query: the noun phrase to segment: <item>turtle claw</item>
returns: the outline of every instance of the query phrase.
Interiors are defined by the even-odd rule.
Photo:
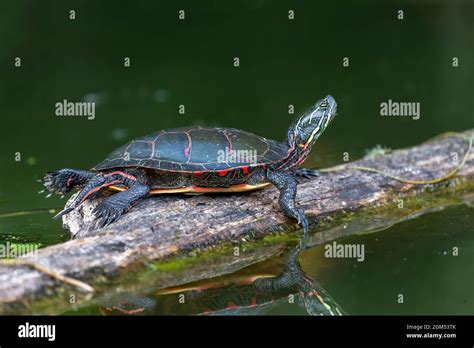
[[[309,222],[303,210],[299,209],[297,210],[298,214],[297,218],[298,224],[302,227],[303,231],[303,234],[300,240],[300,247],[301,249],[305,249],[307,245],[307,243],[309,239]]]
[[[123,208],[119,205],[115,205],[115,203],[108,202],[105,200],[98,205],[93,211],[93,215],[95,215],[98,220],[96,224],[96,228],[103,228],[113,223],[123,214],[126,209]]]
[[[54,216],[53,219],[58,219],[64,215],[69,213],[70,212],[74,209],[73,207],[69,207],[64,209],[63,210]]]
[[[302,168],[298,168],[295,173],[298,179],[302,179],[301,181],[305,180],[309,180],[316,177],[320,176],[320,174],[318,170],[312,169]]]

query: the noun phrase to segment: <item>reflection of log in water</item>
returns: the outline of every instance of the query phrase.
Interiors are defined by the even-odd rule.
[[[273,187],[261,191],[232,195],[212,195],[188,197],[178,196],[155,196],[145,200],[114,224],[102,230],[88,230],[92,218],[90,212],[101,199],[85,203],[80,210],[65,217],[64,224],[74,236],[74,240],[40,250],[35,258],[26,258],[55,272],[87,282],[97,290],[108,291],[120,282],[121,290],[133,289],[139,291],[169,287],[230,273],[283,252],[287,247],[288,241],[294,241],[297,235],[298,226],[282,214],[277,204],[277,192]],[[467,141],[454,137],[436,140],[411,148],[337,167],[335,171],[321,173],[319,177],[299,185],[297,200],[313,223],[317,217],[321,223],[314,231],[310,244],[318,244],[360,231],[383,229],[399,221],[448,205],[462,203],[474,191],[474,153],[469,153],[464,167],[454,176],[440,183],[428,185],[414,185],[391,179],[381,174],[351,169],[355,165],[377,168],[397,176],[413,180],[428,180],[443,176],[459,164],[468,147]],[[57,313],[71,308],[70,296],[73,292],[79,305],[85,300],[77,289],[29,267],[4,265],[0,267],[0,313]],[[134,272],[121,272],[125,266],[134,266]],[[474,134],[473,130],[463,133],[470,136]],[[150,267],[140,267],[145,261]]]

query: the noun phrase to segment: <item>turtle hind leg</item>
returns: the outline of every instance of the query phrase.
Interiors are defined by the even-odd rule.
[[[102,173],[98,173],[93,176],[84,186],[77,196],[75,197],[73,201],[66,206],[63,210],[53,217],[53,219],[57,219],[73,210],[84,202],[85,200],[94,198],[98,193],[107,187],[113,185],[122,183],[122,180],[111,175],[105,175]]]
[[[126,190],[108,197],[103,201],[94,209],[93,214],[98,218],[98,227],[101,228],[106,226],[116,221],[121,215],[127,211],[141,199],[148,195],[150,191],[149,187],[136,181]]]
[[[81,186],[94,177],[96,174],[90,171],[70,169],[66,168],[67,169],[61,169],[55,172],[48,172],[42,180],[39,181],[45,186],[45,190],[48,191],[49,195],[54,194],[64,195],[71,191],[73,188]]]
[[[307,241],[309,230],[309,222],[303,210],[295,206],[295,202],[297,187],[297,181],[294,175],[290,173],[279,171],[267,170],[267,179],[274,184],[280,192],[279,203],[282,209],[287,216],[297,220],[299,225],[303,228],[303,237],[300,244],[304,249]]]

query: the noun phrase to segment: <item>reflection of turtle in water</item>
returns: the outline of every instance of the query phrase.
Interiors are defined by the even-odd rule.
[[[240,284],[224,285],[215,284],[205,287],[180,287],[168,290],[159,291],[160,296],[154,298],[146,297],[132,297],[117,303],[104,305],[100,307],[102,314],[190,314],[221,315],[248,315],[263,314],[279,304],[288,303],[291,294],[294,298],[294,301],[310,315],[342,315],[343,311],[340,308],[324,289],[319,286],[310,276],[303,272],[297,259],[299,248],[289,256],[282,274],[275,277],[253,278],[249,280],[242,280]],[[185,298],[185,304],[179,303],[179,294]]]
[[[323,132],[336,114],[336,102],[330,95],[319,101],[289,128],[286,142],[282,143],[264,138],[241,130],[234,129],[194,127],[164,130],[133,140],[112,152],[107,158],[89,171],[70,169],[64,169],[46,174],[43,180],[46,190],[52,193],[63,195],[75,188],[81,188],[80,192],[75,198],[56,218],[68,213],[88,199],[92,199],[102,190],[107,188],[121,192],[107,198],[97,206],[94,213],[99,217],[102,225],[112,223],[141,199],[149,194],[178,193],[237,192],[259,189],[273,183],[280,192],[279,203],[286,215],[299,221],[306,234],[308,230],[308,222],[303,211],[295,206],[295,201],[297,181],[296,176],[310,176],[315,175],[314,171],[306,170],[300,167],[307,157],[314,143]]]

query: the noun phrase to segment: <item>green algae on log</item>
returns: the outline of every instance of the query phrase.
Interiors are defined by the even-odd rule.
[[[0,265],[0,313],[60,313],[71,308],[68,294],[77,294],[75,307],[91,300],[91,296],[96,300],[109,291],[149,290],[175,286],[198,280],[228,274],[281,253],[297,241],[300,231],[296,222],[285,217],[278,207],[278,191],[271,187],[264,190],[240,194],[191,196],[174,195],[149,197],[126,214],[116,223],[99,230],[93,228],[91,211],[109,192],[91,202],[85,202],[81,207],[63,218],[63,224],[74,239],[67,242],[41,249],[33,256],[25,255],[23,259],[34,262],[59,274],[78,279],[91,285],[96,289],[96,294],[84,296],[76,289],[26,266]],[[381,230],[401,221],[454,204],[468,203],[474,201],[474,151],[469,152],[464,165],[458,173],[442,182],[428,185],[414,185],[391,179],[381,174],[352,169],[353,166],[376,168],[393,175],[411,180],[430,180],[443,176],[457,166],[468,148],[467,142],[457,137],[448,137],[430,141],[414,147],[345,164],[324,172],[318,177],[301,183],[298,188],[297,202],[305,211],[311,222],[320,221],[319,227],[313,227],[309,245],[315,245],[360,232]],[[468,137],[474,136],[474,129],[462,133]]]

